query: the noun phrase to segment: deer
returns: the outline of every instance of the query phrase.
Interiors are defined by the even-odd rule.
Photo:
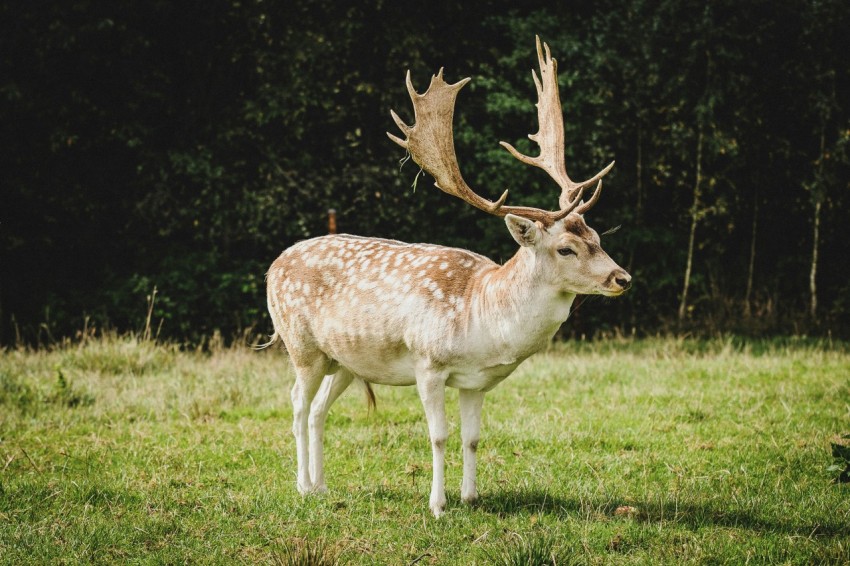
[[[564,146],[564,122],[557,84],[557,62],[539,37],[535,38],[540,75],[531,71],[538,95],[538,132],[528,137],[539,146],[540,156],[529,157],[503,141],[501,145],[522,163],[544,170],[560,188],[558,211],[506,204],[507,190],[495,202],[482,197],[463,180],[454,148],[452,124],[457,93],[471,78],[448,84],[441,68],[423,95],[414,90],[408,70],[405,82],[414,108],[414,125],[409,126],[391,109],[391,115],[404,137],[388,134],[435,182],[435,187],[503,220],[519,248],[504,265],[464,249],[342,234],[321,236],[296,243],[277,258],[267,272],[267,302],[274,329],[269,345],[280,339],[287,351],[295,374],[291,394],[297,463],[297,489],[302,495],[327,492],[323,464],[323,440],[326,417],[332,404],[353,381],[364,387],[371,407],[375,403],[371,384],[416,387],[424,409],[432,453],[432,476],[429,509],[437,519],[446,512],[445,450],[448,433],[445,400],[447,387],[459,389],[463,472],[460,493],[464,504],[477,501],[476,460],[484,395],[511,374],[526,359],[546,346],[568,317],[577,294],[619,296],[631,287],[631,276],[603,251],[598,233],[587,225],[583,215],[599,201],[603,177],[613,168],[613,161],[587,181],[573,182],[566,173]],[[583,199],[585,190],[595,185],[590,197]]]

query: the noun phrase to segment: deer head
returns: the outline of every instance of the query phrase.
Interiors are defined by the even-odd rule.
[[[452,123],[457,94],[470,78],[451,84],[444,82],[442,68],[432,80],[425,94],[418,94],[412,84],[409,70],[405,81],[414,107],[414,126],[408,126],[391,110],[392,117],[404,135],[405,140],[388,133],[389,138],[407,150],[414,161],[435,178],[435,186],[481,210],[504,218],[511,234],[520,246],[535,255],[535,273],[563,293],[619,295],[630,287],[631,277],[602,250],[598,234],[585,223],[583,216],[598,200],[601,193],[602,177],[612,169],[614,161],[588,180],[577,182],[571,180],[566,171],[564,155],[564,124],[557,84],[557,61],[551,57],[549,47],[537,37],[536,42],[540,74],[532,72],[538,95],[538,132],[528,137],[540,147],[540,154],[535,157],[526,156],[504,141],[500,143],[520,162],[543,169],[560,187],[559,210],[551,211],[530,207],[506,205],[507,190],[495,202],[482,197],[465,182],[461,174],[454,149]],[[585,189],[596,185],[589,199],[583,200]]]

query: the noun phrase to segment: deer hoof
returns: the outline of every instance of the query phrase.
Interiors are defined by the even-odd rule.
[[[463,481],[461,487],[461,499],[463,503],[467,504],[471,504],[477,501],[478,497],[478,494],[475,482],[473,481]]]
[[[435,517],[439,519],[445,512],[446,504],[446,499],[444,495],[438,499],[432,499],[430,503],[430,508]]]

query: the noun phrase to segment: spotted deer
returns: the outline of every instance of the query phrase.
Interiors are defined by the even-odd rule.
[[[576,294],[620,295],[630,287],[631,277],[603,251],[597,232],[587,226],[583,216],[599,199],[603,176],[612,168],[613,162],[587,181],[572,182],[565,169],[563,116],[557,87],[557,62],[537,38],[537,48],[540,76],[532,72],[538,95],[539,133],[528,136],[540,146],[540,156],[530,158],[503,141],[502,145],[521,162],[543,169],[561,188],[558,211],[506,205],[507,191],[493,202],[474,193],[461,176],[454,149],[452,124],[456,95],[470,78],[448,85],[439,71],[424,94],[417,94],[407,73],[406,83],[414,108],[414,126],[409,126],[391,112],[405,139],[387,134],[436,180],[436,187],[504,220],[519,249],[503,266],[464,249],[345,235],[330,235],[303,241],[286,250],[272,264],[267,275],[268,307],[274,327],[272,342],[282,339],[294,366],[295,382],[291,392],[297,459],[297,488],[302,494],[327,491],[322,463],[324,426],[329,407],[353,381],[361,382],[372,396],[370,385],[416,385],[425,413],[431,442],[433,471],[429,508],[438,518],[445,510],[444,457],[447,429],[444,398],[447,386],[459,389],[463,466],[461,500],[468,503],[477,500],[476,458],[484,394],[512,373],[522,361],[545,346],[569,315]],[[591,197],[583,201],[584,190],[596,184]]]

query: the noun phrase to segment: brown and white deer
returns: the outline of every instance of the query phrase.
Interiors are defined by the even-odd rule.
[[[444,397],[446,387],[458,388],[463,458],[462,501],[476,500],[476,455],[484,394],[510,375],[522,361],[545,346],[568,316],[576,294],[620,295],[630,287],[631,277],[602,250],[598,234],[586,225],[583,216],[598,200],[604,175],[612,168],[613,162],[588,181],[577,183],[568,178],[565,167],[563,118],[557,86],[557,63],[537,38],[540,77],[533,73],[538,95],[539,133],[528,136],[540,146],[539,157],[527,157],[505,142],[505,148],[521,162],[544,169],[561,188],[560,209],[552,212],[535,208],[506,206],[507,191],[494,203],[478,195],[463,180],[456,159],[452,135],[452,123],[456,94],[470,79],[449,85],[438,72],[423,95],[416,93],[407,74],[407,86],[415,110],[415,125],[407,126],[393,111],[392,115],[406,139],[389,135],[392,140],[408,150],[413,160],[436,179],[436,187],[504,220],[520,248],[504,266],[464,249],[343,235],[323,236],[298,243],[280,254],[267,273],[268,305],[275,332],[271,341],[283,340],[296,373],[291,394],[298,467],[297,486],[301,493],[326,491],[323,464],[324,423],[330,406],[354,380],[364,383],[372,401],[370,384],[416,386],[424,408],[432,446],[433,468],[430,508],[438,518],[445,510],[444,455],[447,432]],[[585,189],[597,185],[589,200],[581,200]]]

